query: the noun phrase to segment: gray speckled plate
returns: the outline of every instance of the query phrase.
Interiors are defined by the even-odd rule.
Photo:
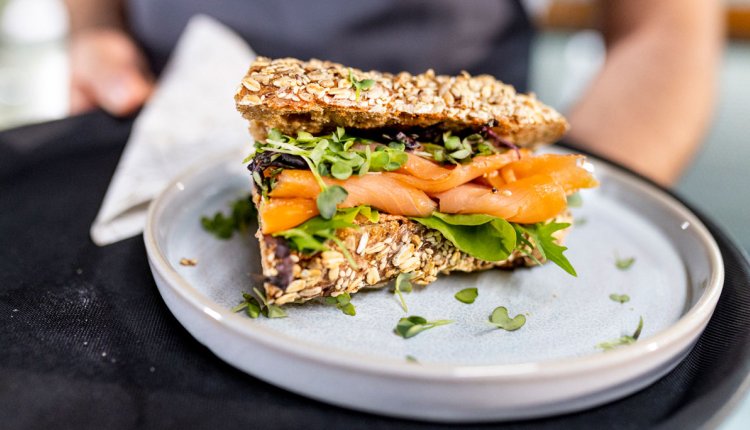
[[[160,291],[170,310],[192,334],[226,362],[269,382],[329,403],[389,415],[442,421],[479,421],[535,417],[582,409],[619,398],[651,383],[674,367],[689,351],[713,312],[723,282],[723,268],[718,248],[702,224],[678,202],[649,185],[605,163],[593,161],[602,187],[582,193],[585,206],[572,209],[579,223],[567,239],[568,256],[580,275],[575,279],[553,265],[510,272],[496,271],[446,276],[426,288],[405,295],[410,315],[456,321],[405,340],[392,333],[398,319],[406,315],[394,295],[385,289],[362,292],[352,296],[358,314],[353,318],[332,307],[317,303],[288,306],[288,319],[252,319],[229,311],[253,285],[251,274],[258,265],[257,242],[248,236],[221,242],[201,229],[199,217],[226,209],[228,202],[248,193],[250,182],[237,154],[230,154],[193,171],[171,185],[151,206],[145,237],[149,260]],[[489,315],[496,306],[506,306],[512,314],[525,313],[527,324],[514,333],[495,329],[486,322]],[[645,324],[638,343],[604,353],[595,345],[632,333],[642,315]],[[465,287],[477,287],[480,295],[472,306],[458,302],[452,295]],[[636,257],[635,263],[626,271],[615,267],[616,258]],[[621,305],[608,297],[613,293],[630,295],[631,300]],[[182,257],[197,259],[195,268],[178,265]],[[417,358],[417,364],[405,360],[408,355]]]

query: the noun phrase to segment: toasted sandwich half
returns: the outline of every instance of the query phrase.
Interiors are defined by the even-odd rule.
[[[566,199],[580,189],[597,186],[596,180],[584,167],[581,155],[533,155],[533,148],[559,140],[569,126],[563,117],[530,95],[521,94],[490,76],[440,76],[430,70],[422,74],[365,72],[327,61],[258,58],[250,67],[235,95],[236,107],[249,122],[255,142],[248,166],[254,182],[253,201],[259,211],[259,238],[267,302],[280,305],[382,286],[405,272],[415,284],[428,284],[442,274],[535,265],[550,260],[572,274],[576,273],[563,254],[562,240],[571,224]]]

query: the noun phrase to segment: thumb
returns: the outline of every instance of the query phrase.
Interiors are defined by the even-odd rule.
[[[98,85],[94,85],[93,92],[93,97],[101,107],[110,113],[116,116],[125,116],[131,114],[141,107],[149,96],[153,89],[153,83],[143,75],[143,74],[138,68],[130,66],[125,66],[109,73],[100,80]]]

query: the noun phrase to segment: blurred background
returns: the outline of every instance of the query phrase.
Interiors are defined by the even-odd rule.
[[[676,187],[677,192],[725,227],[746,250],[750,250],[750,131],[750,0],[724,0],[727,29],[727,43],[721,76],[719,99],[712,128],[706,137],[704,146],[691,167]],[[61,118],[66,115],[68,104],[68,75],[66,53],[67,15],[61,0],[0,0],[0,130],[31,123]],[[526,0],[526,6],[541,29],[533,48],[531,88],[544,101],[563,111],[579,97],[604,60],[604,45],[601,37],[593,28],[593,9],[590,0]],[[750,399],[745,399],[741,407],[722,425],[723,429],[750,429]]]

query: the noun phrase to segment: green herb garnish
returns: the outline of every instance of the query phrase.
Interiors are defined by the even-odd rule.
[[[478,288],[466,288],[456,293],[454,297],[459,301],[468,304],[472,304],[475,300],[478,295]]]
[[[635,261],[635,257],[626,258],[622,259],[618,257],[617,257],[615,262],[615,266],[620,270],[627,270],[633,265]]]
[[[489,318],[489,322],[499,328],[508,331],[514,331],[519,329],[526,323],[526,317],[522,314],[517,314],[514,318],[510,318],[506,307],[500,306],[493,311]]]
[[[406,339],[410,338],[424,331],[435,327],[452,323],[452,320],[444,320],[428,321],[424,318],[419,316],[408,316],[400,319],[394,330],[396,334]]]
[[[454,136],[451,132],[447,132],[442,135],[442,144],[436,143],[423,143],[422,148],[424,153],[418,154],[442,163],[444,162],[456,164],[467,161],[474,156],[479,155],[490,155],[501,152],[495,146],[485,141],[483,137],[479,134],[472,134],[462,139],[458,136]]]
[[[356,311],[354,306],[351,302],[351,297],[349,293],[342,293],[335,297],[330,296],[325,298],[325,302],[330,305],[334,305],[345,314],[351,316],[356,316]]]
[[[411,293],[413,289],[413,286],[410,281],[413,275],[410,273],[399,273],[395,281],[394,286],[394,292],[399,298],[402,307],[404,312],[408,312],[408,307],[406,303],[402,293]]]
[[[619,338],[612,341],[605,342],[599,343],[596,347],[606,351],[614,349],[620,346],[627,345],[634,343],[637,341],[642,331],[643,325],[643,320],[642,315],[639,319],[639,323],[636,329],[632,335],[624,335]]]
[[[625,294],[621,295],[615,294],[614,293],[609,295],[609,298],[613,301],[623,304],[630,301],[630,299],[629,295]]]
[[[253,288],[254,295],[247,293],[243,293],[243,302],[233,308],[232,307],[232,312],[239,312],[245,309],[248,317],[255,319],[261,314],[268,318],[282,318],[287,317],[286,312],[280,307],[274,304],[269,305],[266,296],[260,292],[257,288]]]
[[[419,361],[414,356],[410,355],[406,355],[405,360],[406,358],[406,361],[411,363],[418,364],[419,364]]]
[[[255,319],[260,315],[261,311],[261,305],[251,294],[243,293],[243,297],[244,301],[238,305],[232,308],[232,312],[236,313],[241,311],[246,310],[247,315],[251,318]]]
[[[255,219],[256,215],[255,208],[249,197],[244,197],[230,203],[231,211],[229,215],[225,215],[221,212],[217,212],[213,217],[202,217],[200,221],[204,230],[215,235],[219,239],[227,239],[231,238],[234,232],[238,231],[244,234],[247,230],[249,224]]]
[[[266,295],[261,293],[257,288],[252,288],[258,298],[262,303],[261,313],[268,318],[284,318],[288,316],[287,314],[279,305],[269,304]]]
[[[359,101],[360,95],[360,90],[367,90],[371,88],[374,84],[374,80],[370,79],[357,80],[353,75],[352,69],[350,67],[349,72],[348,79],[354,90],[355,88],[355,100]]]
[[[386,145],[376,143],[368,139],[347,135],[342,127],[338,127],[336,131],[328,135],[316,136],[303,131],[298,133],[296,137],[282,134],[276,129],[272,129],[265,141],[256,141],[254,151],[245,161],[251,160],[259,154],[266,152],[299,156],[307,163],[311,171],[315,176],[322,190],[326,189],[326,185],[322,180],[321,176],[328,176],[341,180],[345,180],[355,174],[360,176],[372,171],[385,171],[396,170],[402,167],[408,159],[404,145]],[[262,189],[262,179],[258,173],[255,180]]]

